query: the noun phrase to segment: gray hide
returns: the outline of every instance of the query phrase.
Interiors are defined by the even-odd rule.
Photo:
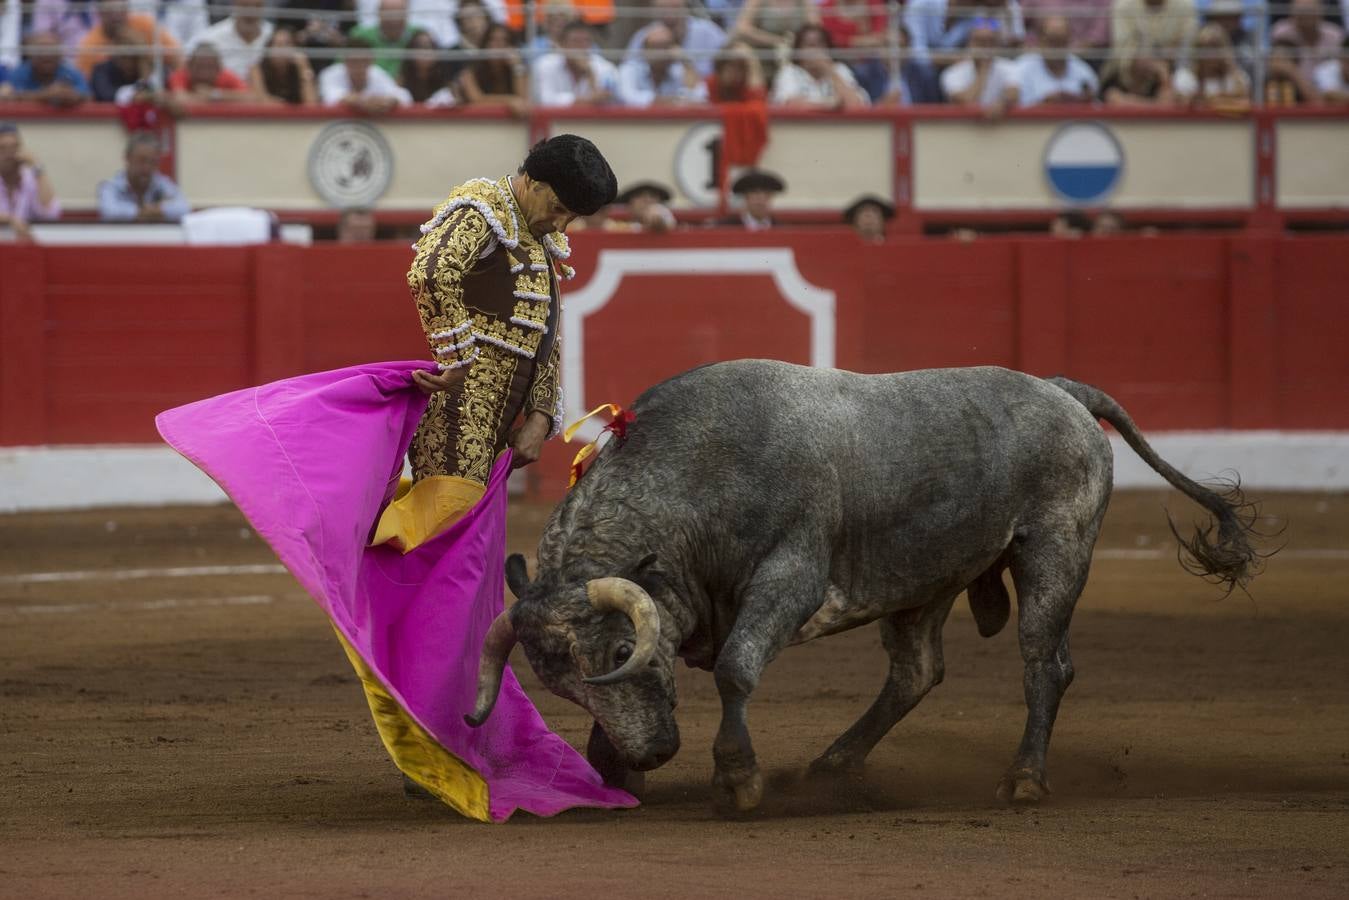
[[[608,446],[551,518],[541,539],[537,577],[530,583],[518,557],[507,567],[518,599],[504,624],[546,686],[594,715],[589,757],[612,784],[631,784],[630,774],[664,764],[678,748],[673,670],[676,659],[713,671],[724,709],[714,746],[715,782],[740,811],[758,805],[763,787],[746,722],[746,704],[766,664],[787,646],[879,620],[890,661],[888,680],[874,705],[812,765],[815,771],[836,772],[859,766],[878,740],[943,677],[941,628],[954,601],[966,589],[981,633],[993,635],[1008,621],[1010,604],[1001,573],[1009,568],[1017,590],[1028,721],[1022,743],[998,791],[1005,800],[1036,801],[1046,792],[1045,753],[1060,699],[1073,677],[1066,632],[1111,490],[1112,450],[1095,416],[1110,419],[1152,465],[1220,518],[1220,541],[1202,531],[1186,544],[1201,571],[1244,585],[1254,563],[1239,505],[1191,482],[1158,460],[1116,403],[1089,386],[989,367],[870,376],[763,361],[739,361],[698,368],[654,387],[637,400],[625,443]],[[585,682],[617,668],[633,652],[634,628],[626,615],[597,612],[586,596],[589,581],[612,576],[626,578],[650,595],[660,613],[657,651],[636,674],[609,685]],[[485,653],[478,721],[489,712],[495,690]]]

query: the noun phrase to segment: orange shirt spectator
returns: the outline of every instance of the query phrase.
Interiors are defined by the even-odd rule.
[[[615,19],[614,0],[572,0],[575,11],[581,20],[593,26],[606,26]],[[506,0],[507,14],[506,24],[515,32],[523,32],[525,25],[525,6],[523,0]],[[536,13],[536,21],[543,23],[547,4],[539,2]]]
[[[106,48],[123,42],[123,35],[128,33],[139,42],[149,47],[157,42],[161,48],[166,64],[173,68],[180,66],[182,61],[179,43],[164,29],[157,26],[153,17],[145,14],[129,14],[126,2],[101,2],[99,6],[99,22],[93,26],[80,42],[75,62],[76,66],[87,78],[92,72],[93,67],[109,58]]]

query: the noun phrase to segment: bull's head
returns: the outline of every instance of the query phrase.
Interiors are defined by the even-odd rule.
[[[679,735],[675,719],[674,648],[662,640],[659,608],[649,593],[654,554],[620,575],[570,583],[529,582],[523,557],[514,554],[506,563],[507,581],[520,602],[497,616],[483,642],[475,710],[465,720],[475,728],[488,718],[495,703],[507,658],[515,643],[521,643],[532,668],[549,690],[582,706],[594,717],[625,764],[636,770],[651,770],[667,762],[679,748]]]

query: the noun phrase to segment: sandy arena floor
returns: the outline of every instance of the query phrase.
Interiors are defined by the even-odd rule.
[[[1020,737],[1024,714],[1015,627],[982,641],[962,600],[946,629],[947,680],[879,745],[861,784],[824,788],[798,779],[804,766],[871,703],[886,661],[873,626],[789,651],[771,666],[751,706],[756,749],[772,784],[763,809],[746,821],[722,821],[711,811],[711,743],[719,708],[709,674],[681,673],[682,752],[650,777],[645,806],[625,813],[569,812],[549,821],[522,816],[498,828],[469,822],[435,803],[407,800],[371,725],[362,695],[325,620],[231,508],[0,516],[0,897],[296,896],[317,897],[777,897],[786,896],[1349,897],[1349,496],[1264,495],[1266,512],[1288,520],[1287,547],[1246,595],[1226,598],[1176,565],[1161,505],[1190,516],[1188,502],[1156,492],[1117,495],[1072,632],[1077,678],[1064,702],[1050,753],[1051,802],[1035,810],[1011,810],[996,804],[992,792]],[[573,744],[583,745],[589,721],[521,673],[548,720]],[[514,510],[512,544],[531,549],[547,510]],[[129,570],[249,565],[262,571],[173,578]],[[35,581],[27,574],[85,573]]]

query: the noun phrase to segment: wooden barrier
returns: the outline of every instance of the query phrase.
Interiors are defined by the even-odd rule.
[[[697,364],[756,355],[875,372],[992,363],[1043,375],[1062,373],[1106,388],[1149,430],[1262,429],[1349,430],[1349,356],[1342,345],[1349,332],[1349,238],[1264,236],[1094,239],[982,239],[969,243],[907,239],[865,246],[847,231],[801,229],[765,234],[693,230],[657,239],[636,235],[587,233],[577,236],[572,260],[580,275],[565,291],[587,310],[568,317],[581,380],[568,385],[571,412],[609,400],[627,405],[650,384]],[[155,442],[153,415],[164,408],[264,381],[366,361],[425,357],[425,345],[403,278],[411,253],[403,244],[272,246],[221,249],[0,246],[0,446]],[[571,450],[554,444],[535,478],[538,492],[554,496]]]

